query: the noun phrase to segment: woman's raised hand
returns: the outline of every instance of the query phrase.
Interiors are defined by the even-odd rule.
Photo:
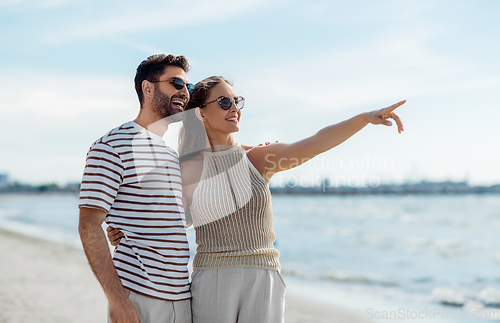
[[[123,232],[118,229],[108,226],[106,230],[107,230],[107,236],[109,241],[112,246],[117,246],[120,242],[121,238],[124,236]]]
[[[396,115],[393,111],[400,106],[406,102],[406,100],[404,100],[385,108],[368,112],[367,116],[370,123],[375,124],[381,124],[391,126],[393,122],[391,122],[386,119],[393,119],[396,123],[398,127],[398,132],[400,133],[404,131],[402,122],[398,115]]]

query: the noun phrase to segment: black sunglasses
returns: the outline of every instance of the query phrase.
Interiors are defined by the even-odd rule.
[[[149,81],[153,83],[158,82],[169,82],[174,85],[174,87],[178,90],[179,90],[183,89],[184,85],[185,85],[189,93],[193,92],[194,86],[192,83],[185,83],[182,79],[178,78],[174,78],[172,79],[167,80]]]
[[[231,107],[233,103],[237,106],[240,110],[243,109],[245,103],[245,99],[243,97],[239,96],[234,98],[230,98],[223,96],[222,96],[217,99],[206,103],[201,105],[200,108],[211,103],[218,101],[220,106],[223,110],[229,110]]]

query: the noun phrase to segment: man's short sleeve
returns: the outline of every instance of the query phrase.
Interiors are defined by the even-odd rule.
[[[115,150],[108,144],[97,142],[92,145],[87,155],[86,164],[81,185],[79,203],[79,208],[85,207],[102,209],[108,213],[116,197],[119,187],[123,180],[123,175],[124,169],[121,158]]]

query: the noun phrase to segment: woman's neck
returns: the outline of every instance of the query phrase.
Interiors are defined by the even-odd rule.
[[[214,152],[227,150],[237,145],[232,134],[222,134],[218,135],[212,134],[207,134],[209,141],[211,150]]]

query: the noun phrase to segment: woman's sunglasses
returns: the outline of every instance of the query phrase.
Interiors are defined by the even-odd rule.
[[[218,101],[220,106],[223,110],[229,110],[233,104],[234,103],[240,110],[243,109],[245,103],[245,99],[243,97],[239,96],[234,98],[230,98],[223,96],[222,96],[217,99],[206,103],[201,105],[200,108],[211,103]]]
[[[185,85],[189,93],[193,92],[194,86],[192,83],[185,83],[182,79],[178,78],[173,78],[173,79],[158,81],[149,81],[153,83],[158,82],[169,82],[178,90],[179,90],[183,89],[184,85]]]

